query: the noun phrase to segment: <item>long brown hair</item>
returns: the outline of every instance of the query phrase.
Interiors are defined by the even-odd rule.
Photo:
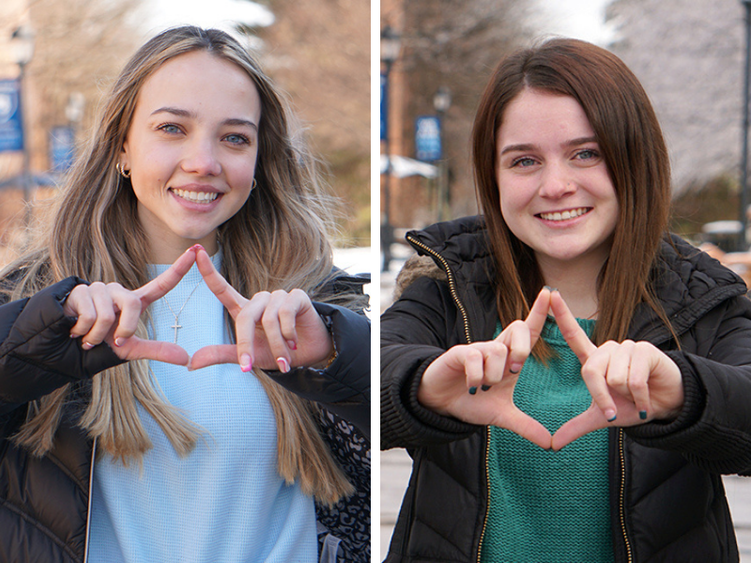
[[[38,248],[7,270],[24,269],[24,279],[13,289],[13,298],[32,294],[47,285],[73,274],[91,281],[118,282],[133,290],[147,282],[149,243],[137,217],[137,201],[129,180],[115,170],[142,85],[165,61],[200,49],[236,65],[250,76],[261,98],[262,115],[259,125],[259,147],[255,176],[257,187],[237,214],[217,229],[223,253],[222,273],[238,292],[248,297],[262,290],[301,288],[319,301],[329,298],[316,292],[332,273],[332,250],[329,240],[334,223],[332,213],[335,202],[321,191],[314,161],[292,124],[286,102],[254,59],[237,41],[222,31],[188,26],[168,30],[148,41],[126,65],[105,100],[97,126],[85,150],[69,174],[48,232],[36,241]],[[80,423],[103,450],[122,461],[137,460],[152,446],[138,415],[135,403],[140,403],[159,424],[179,454],[190,453],[201,431],[164,400],[151,379],[147,362],[130,362],[97,375],[91,382],[91,397]],[[318,433],[312,405],[274,383],[268,376],[256,369],[274,409],[278,428],[279,472],[289,482],[299,480],[303,491],[328,504],[352,490]],[[40,456],[50,450],[69,389],[68,385],[30,405],[27,421],[15,439]],[[362,309],[363,301],[353,296],[345,305]],[[148,332],[143,320],[138,332],[143,336]]]
[[[651,294],[649,280],[650,272],[668,223],[670,200],[670,174],[668,153],[659,124],[647,95],[637,79],[621,60],[608,51],[586,42],[570,39],[552,39],[537,47],[524,50],[512,55],[500,63],[485,90],[476,115],[473,132],[473,161],[478,198],[487,223],[489,239],[497,269],[496,279],[498,313],[504,326],[516,319],[525,317],[543,282],[533,251],[512,234],[502,217],[496,170],[497,149],[496,140],[508,104],[526,88],[572,97],[581,105],[594,131],[615,189],[620,209],[610,253],[598,279],[598,319],[594,339],[598,344],[610,339],[622,341],[626,336],[636,305],[645,301],[667,322],[661,309]]]

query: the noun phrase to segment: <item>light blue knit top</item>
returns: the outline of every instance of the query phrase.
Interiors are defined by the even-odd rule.
[[[142,421],[154,446],[144,457],[142,470],[135,462],[126,467],[106,455],[95,463],[91,513],[89,563],[200,562],[244,563],[257,562],[315,562],[318,556],[313,498],[303,495],[298,485],[287,486],[277,472],[276,424],[269,400],[255,376],[242,372],[237,364],[213,366],[195,371],[159,362],[150,362],[151,369],[168,402],[206,431],[191,454],[181,459],[154,420],[139,406]],[[151,306],[155,340],[174,342],[174,316],[165,304],[165,298],[175,313],[187,302],[179,317],[178,342],[190,355],[207,344],[230,343],[222,304],[210,293],[195,264],[175,289]],[[167,266],[151,266],[152,277],[166,270]],[[211,258],[219,270],[221,254]]]
[[[606,429],[595,431],[571,443],[558,452],[546,451],[505,429],[492,427],[488,453],[488,474],[490,485],[490,499],[481,557],[482,562],[507,563],[607,563],[613,561],[608,486],[608,435]],[[556,355],[545,364],[530,356],[523,367],[514,391],[514,402],[522,410],[542,423],[552,434],[566,421],[587,409],[592,400],[580,373],[581,364],[566,343],[553,319],[549,317],[541,336]],[[594,330],[595,321],[577,320],[589,336]]]

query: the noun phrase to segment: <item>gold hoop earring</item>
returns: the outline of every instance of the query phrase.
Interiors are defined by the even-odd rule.
[[[257,185],[257,181],[254,177],[251,187],[251,191],[255,189]]]
[[[125,170],[123,166],[120,162],[116,162],[116,169],[119,174],[125,178],[130,178],[131,174],[131,170]]]

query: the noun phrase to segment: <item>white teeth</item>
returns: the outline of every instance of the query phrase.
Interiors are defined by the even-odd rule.
[[[209,203],[215,200],[219,194],[215,192],[198,192],[172,188],[172,191],[178,196],[191,202],[200,203]]]
[[[578,209],[569,210],[561,212],[547,213],[540,213],[540,217],[545,220],[552,221],[559,221],[566,220],[578,217],[586,213],[589,210],[586,208],[576,208]]]

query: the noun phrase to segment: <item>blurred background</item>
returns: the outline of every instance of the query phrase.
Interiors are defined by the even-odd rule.
[[[749,281],[748,191],[747,168],[749,25],[750,0],[530,0],[522,3],[514,0],[381,0],[380,161],[381,311],[391,304],[394,277],[411,251],[402,241],[405,231],[438,221],[478,213],[469,159],[470,133],[477,102],[494,68],[507,53],[555,34],[588,40],[614,52],[634,71],[653,102],[668,143],[673,171],[673,229],[696,244],[700,243]],[[380,513],[380,558],[384,558],[412,463],[404,450],[381,451]],[[739,477],[725,478],[743,559],[751,562],[751,483]]]
[[[341,199],[347,216],[341,220],[338,247],[367,249],[370,244],[370,3],[359,0],[258,0],[187,0],[0,0],[0,267],[16,256],[24,237],[24,225],[33,223],[37,204],[57,189],[76,154],[77,147],[91,127],[100,99],[129,57],[150,37],[172,25],[189,24],[220,28],[232,33],[257,54],[268,74],[286,91],[326,172],[326,180]],[[348,251],[345,266],[357,261],[357,271],[366,269],[369,250]]]
[[[390,242],[401,240],[404,230],[449,218],[477,213],[469,160],[469,136],[476,105],[492,70],[506,53],[555,33],[589,40],[613,51],[634,71],[650,95],[667,138],[673,167],[674,217],[673,229],[696,242],[712,241],[726,251],[748,250],[747,239],[740,232],[748,223],[744,212],[749,200],[741,201],[742,162],[743,84],[746,60],[746,13],[748,2],[736,0],[611,0],[577,1],[531,0],[527,2],[474,0],[458,3],[447,0],[381,0],[381,225],[385,263],[389,258]]]

